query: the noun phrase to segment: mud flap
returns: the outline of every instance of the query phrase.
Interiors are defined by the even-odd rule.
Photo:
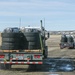
[[[44,54],[44,58],[47,58],[48,56],[48,48],[49,47],[45,46]]]

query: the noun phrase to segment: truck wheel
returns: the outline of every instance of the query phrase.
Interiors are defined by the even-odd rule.
[[[11,65],[9,64],[5,64],[5,69],[8,69],[6,70],[11,69]]]
[[[47,56],[47,55],[45,55],[44,57],[46,60]]]
[[[0,64],[0,69],[5,69],[4,64]]]
[[[60,47],[60,49],[63,49],[63,47]]]
[[[44,57],[45,60],[48,56],[45,52]]]
[[[61,44],[60,47],[60,49],[63,49],[64,48]]]
[[[11,69],[11,65],[9,64],[0,64],[0,69],[6,69],[4,70]]]
[[[73,44],[73,48],[75,49],[75,44]]]
[[[73,48],[75,49],[75,45]]]
[[[45,46],[45,49],[43,54],[45,59],[48,57],[48,48],[49,47]]]
[[[42,69],[42,65],[37,64],[33,65],[35,64],[31,65],[30,64],[28,69],[31,70],[36,70],[34,71],[41,70]]]
[[[38,64],[35,64],[35,68],[37,70],[35,71],[40,70],[42,69],[42,65]]]

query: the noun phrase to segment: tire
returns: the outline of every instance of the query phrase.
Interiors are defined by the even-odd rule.
[[[44,50],[43,56],[44,54],[44,59],[46,59],[48,55],[46,54],[46,50]]]
[[[38,45],[35,44],[35,42],[29,42],[28,44],[28,42],[24,45],[24,49],[41,49],[41,45],[40,44]]]
[[[2,38],[2,42],[13,43],[19,43],[20,39],[18,38]]]
[[[24,33],[24,36],[27,37],[32,37],[37,36],[35,37],[39,36],[39,33],[35,32],[28,32]]]
[[[60,49],[63,49],[64,48],[61,44],[60,47]]]
[[[35,42],[40,41],[40,38],[36,37],[26,37],[26,40],[30,42]]]
[[[3,42],[2,45],[2,50],[18,50],[20,48],[19,43],[9,43]]]
[[[4,64],[0,64],[0,68],[1,70],[4,69],[5,69],[5,68]]]
[[[65,48],[64,43],[60,43],[60,49],[61,49]]]
[[[7,46],[19,46],[19,43],[12,43],[2,42],[2,45]]]
[[[29,45],[36,45],[36,42],[29,42],[28,46]]]
[[[4,50],[19,50],[20,48],[16,46],[3,46],[3,44],[1,49]]]
[[[30,45],[29,44],[28,49],[32,50],[37,49],[37,47],[32,45]]]
[[[11,65],[9,64],[0,64],[0,69],[8,70],[11,69]]]
[[[75,49],[75,44],[73,44],[73,48]]]
[[[11,64],[5,64],[5,69],[9,70],[10,68],[11,70]]]
[[[45,58],[48,58],[48,46],[45,46]]]
[[[29,44],[28,49],[41,49],[41,46],[34,45],[30,45]]]
[[[47,55],[45,55],[44,58],[45,60],[47,57]]]
[[[19,33],[3,33],[0,35],[4,38],[18,38],[22,35]]]
[[[28,41],[31,41],[34,42],[38,40],[34,37],[26,37],[27,42]]]
[[[43,65],[37,64],[30,64],[28,68],[29,71],[37,71],[38,69],[38,71],[42,70]]]

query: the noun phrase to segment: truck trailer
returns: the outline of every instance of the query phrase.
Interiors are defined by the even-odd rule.
[[[42,24],[42,19],[41,21],[41,25],[40,29],[39,27],[30,27],[14,28],[8,28],[4,29],[4,30],[1,35],[2,37],[2,44],[0,52],[0,68],[5,69],[10,69],[11,67],[11,65],[20,65],[18,64],[22,65],[26,65],[24,64],[29,65],[34,64],[34,65],[38,64],[42,65],[43,63],[43,61],[46,57],[47,59],[48,53],[48,47],[46,45],[46,41],[49,37],[49,34],[45,29]]]

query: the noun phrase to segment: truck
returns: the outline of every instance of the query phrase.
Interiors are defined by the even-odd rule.
[[[48,47],[46,45],[46,41],[49,37],[49,33],[47,32],[43,26],[42,21],[41,19],[40,23],[41,21],[41,25],[40,29],[39,27],[32,27],[28,26],[30,27],[15,28],[8,28],[3,31],[1,35],[2,37],[2,49],[0,51],[0,68],[3,69],[10,69],[11,67],[11,65],[39,65],[37,64],[41,65],[43,64],[43,60],[47,58],[48,54]]]
[[[74,37],[73,35],[69,35],[67,36],[68,42],[68,46],[66,46],[70,49],[74,49],[75,48],[75,44]]]
[[[60,45],[60,49],[67,48],[65,47],[70,48],[75,48],[75,45],[74,36],[69,34],[69,35],[64,34],[61,36]]]
[[[66,47],[67,47],[67,38],[65,34],[64,34],[62,35],[61,36],[60,45],[60,49],[62,49]]]

